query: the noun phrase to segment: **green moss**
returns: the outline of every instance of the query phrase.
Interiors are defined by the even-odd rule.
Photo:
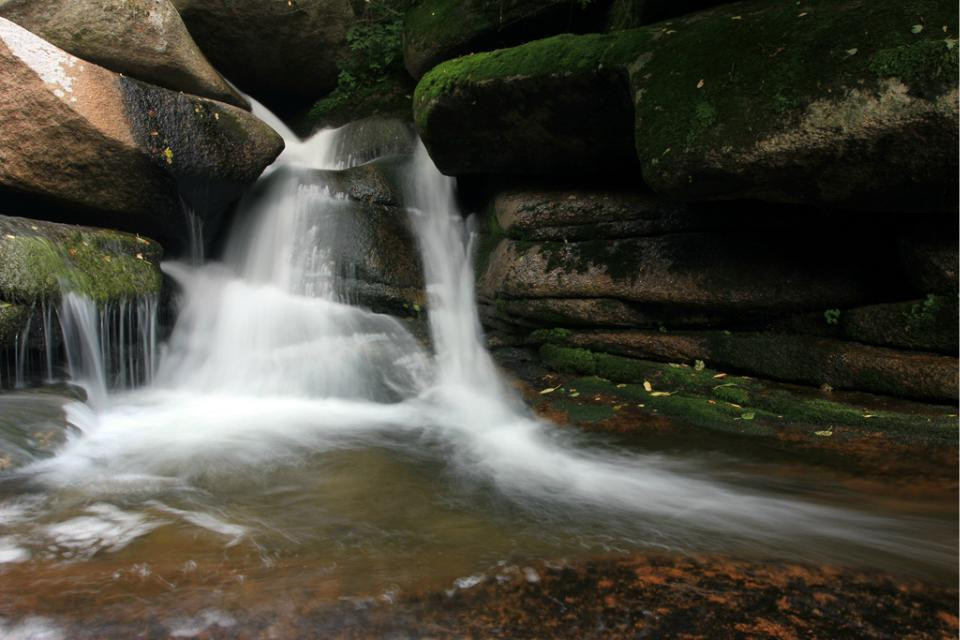
[[[551,344],[545,344],[540,347],[539,353],[541,360],[552,369],[562,372],[591,375],[597,373],[597,363],[595,355],[589,351],[584,349],[562,347]]]
[[[551,329],[539,329],[532,332],[529,336],[529,340],[535,343],[562,344],[573,334],[570,330],[562,328],[555,328]]]
[[[99,302],[129,298],[138,295],[159,294],[162,278],[157,266],[161,255],[159,245],[151,241],[124,233],[62,225],[15,223],[5,218],[0,228],[0,281],[0,293],[9,300],[27,303],[59,297],[61,290],[77,291]]]
[[[738,404],[742,406],[747,405],[750,400],[750,394],[744,389],[735,385],[734,383],[726,383],[715,387],[712,391],[712,395],[718,399],[730,403]]]
[[[949,39],[923,40],[877,51],[870,57],[869,69],[879,77],[896,77],[911,85],[917,86],[942,79],[955,80],[958,72],[957,39]]]
[[[13,344],[18,333],[25,323],[29,316],[29,312],[27,308],[23,306],[0,301],[0,349],[4,348]]]
[[[623,68],[638,57],[647,47],[654,34],[646,32],[629,31],[610,34],[592,34],[576,36],[566,34],[531,42],[517,47],[470,55],[447,61],[435,67],[420,80],[414,95],[414,112],[417,126],[422,130],[427,128],[430,107],[436,98],[445,93],[454,92],[473,83],[516,76],[588,73],[603,68]]]
[[[910,84],[943,91],[956,84],[956,54],[948,50],[941,24],[952,29],[957,22],[957,6],[937,0],[911,0],[894,3],[864,3],[854,0],[808,0],[801,4],[764,1],[722,7],[706,16],[695,16],[644,28],[662,34],[645,63],[633,75],[633,88],[639,95],[636,138],[639,157],[649,162],[648,168],[670,166],[670,158],[684,147],[697,154],[699,149],[750,147],[761,137],[783,129],[802,115],[802,108],[815,100],[841,98],[851,89],[869,90],[878,86],[880,79],[895,76]],[[912,34],[911,26],[921,23],[928,26],[922,33]],[[702,106],[709,103],[710,113]]]
[[[561,399],[553,404],[553,407],[566,413],[569,420],[579,423],[586,423],[597,422],[608,419],[614,416],[615,412],[612,407],[605,405],[579,403],[570,399]]]

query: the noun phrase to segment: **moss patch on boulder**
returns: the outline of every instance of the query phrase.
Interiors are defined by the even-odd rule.
[[[0,216],[0,296],[11,302],[29,305],[45,300],[57,300],[62,291],[76,291],[100,303],[130,298],[142,295],[158,295],[163,279],[158,267],[163,252],[159,244],[144,237],[113,231]]]

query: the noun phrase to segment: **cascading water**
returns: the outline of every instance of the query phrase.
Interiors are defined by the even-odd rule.
[[[429,353],[399,320],[348,303],[354,298],[337,257],[337,219],[350,214],[350,201],[311,171],[341,169],[365,158],[354,155],[338,131],[324,131],[302,143],[258,104],[255,111],[285,136],[288,148],[261,183],[260,193],[245,200],[221,263],[169,263],[163,268],[181,287],[178,320],[151,379],[153,353],[145,337],[143,364],[121,357],[125,382],[150,382],[138,390],[109,394],[101,363],[118,359],[96,341],[96,311],[78,297],[66,295],[64,333],[76,379],[87,387],[90,400],[66,406],[69,422],[80,428],[51,456],[41,456],[17,472],[32,491],[0,503],[0,513],[15,514],[0,526],[0,559],[84,560],[148,542],[165,529],[200,531],[223,549],[248,542],[263,571],[312,550],[317,563],[370,572],[360,559],[372,556],[374,583],[397,581],[416,550],[448,556],[457,545],[474,550],[447,562],[462,575],[518,554],[567,554],[573,549],[701,549],[794,555],[859,553],[866,563],[877,555],[939,565],[952,551],[933,542],[917,545],[899,522],[750,488],[743,476],[721,481],[714,462],[628,452],[554,428],[532,417],[502,381],[482,342],[473,291],[469,231],[456,206],[454,181],[439,174],[421,144],[406,169],[405,200],[425,270],[433,354]],[[457,538],[462,529],[482,544]],[[128,325],[120,340],[138,332]]]

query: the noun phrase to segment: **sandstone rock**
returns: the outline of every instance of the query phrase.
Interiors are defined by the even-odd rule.
[[[858,0],[812,0],[799,7],[792,1],[741,3],[671,22],[668,28],[648,27],[662,36],[628,68],[636,107],[635,139],[645,181],[656,190],[687,200],[744,197],[783,202],[806,202],[869,210],[956,211],[958,170],[957,59],[953,29],[958,17],[956,4],[927,0],[907,3],[865,3]]]
[[[764,313],[857,306],[871,299],[883,278],[878,275],[889,270],[881,256],[851,253],[841,238],[829,239],[819,238],[819,256],[806,250],[800,231],[791,236],[753,232],[680,233],[653,237],[561,243],[555,242],[532,243],[507,239],[501,240],[485,260],[478,282],[479,294],[488,300],[559,298],[610,298],[647,305],[678,305],[685,311],[737,314],[742,320]],[[818,236],[807,231],[811,239]]]
[[[213,64],[230,80],[248,92],[260,97],[276,94],[311,98],[327,93],[336,86],[338,73],[337,60],[347,49],[346,36],[355,19],[351,0],[296,0],[286,1],[242,0],[173,0],[192,36]]]
[[[514,189],[497,194],[493,202],[493,211],[499,229],[507,235],[535,240],[577,240],[652,235],[690,230],[698,225],[699,220],[682,205],[644,194],[606,190]]]
[[[596,35],[562,35],[513,48],[467,56],[440,64],[423,77],[414,93],[414,114],[417,128],[434,162],[447,175],[482,174],[575,174],[579,176],[628,170],[636,161],[630,133],[634,115],[623,72],[625,61],[636,58],[646,47],[650,36]]]
[[[806,336],[748,332],[696,332],[670,333],[627,331],[623,332],[587,332],[570,335],[565,341],[572,346],[630,357],[691,363],[698,358],[716,369],[741,371],[776,380],[802,383],[815,386],[826,384],[839,389],[851,389],[893,396],[942,402],[955,402],[957,398],[958,375],[956,358],[869,346],[844,341]]]
[[[936,352],[956,356],[958,352],[958,335],[960,331],[958,324],[958,303],[956,295],[938,296],[930,295],[926,299],[899,303],[871,305],[841,312],[838,323],[843,335],[849,339],[870,344]]]
[[[406,12],[404,22],[404,61],[409,74],[418,79],[438,63],[467,53],[495,49],[559,33],[574,32],[591,23],[590,8],[571,0],[510,0],[495,2],[488,0],[421,0]]]
[[[109,230],[61,224],[0,215],[0,300],[31,306],[43,301],[58,300],[63,290],[77,291],[98,302],[112,302],[144,295],[159,295],[162,281],[159,265],[163,252],[158,243],[145,237]]]
[[[958,251],[956,219],[953,224],[945,227],[924,227],[908,231],[902,235],[899,245],[900,259],[917,294],[938,293],[956,295],[958,288]]]
[[[167,239],[180,236],[183,224],[181,194],[199,213],[212,217],[238,196],[242,186],[254,180],[282,149],[282,139],[257,118],[233,106],[164,89],[118,75],[62,51],[11,22],[0,17],[0,117],[0,188],[46,198],[64,204],[63,218],[69,218],[75,208],[99,212],[98,222]]]
[[[177,11],[168,0],[0,0],[0,16],[10,20],[75,56],[112,70],[161,86],[218,100],[249,109],[249,103],[226,83],[205,58],[190,36]]]
[[[602,35],[558,36],[503,50],[466,56],[440,64],[422,78],[414,95],[415,122],[434,161],[443,172],[453,175],[485,173],[516,174],[575,173],[579,175],[629,170],[630,158],[621,145],[633,135],[645,182],[655,190],[682,200],[745,198],[867,210],[956,212],[958,180],[957,56],[950,28],[957,20],[957,7],[933,0],[865,5],[861,0],[812,0],[799,10],[793,1],[757,1],[726,6],[659,25]],[[621,104],[624,78],[628,78],[632,110]],[[624,125],[627,113],[635,117],[631,128]]]

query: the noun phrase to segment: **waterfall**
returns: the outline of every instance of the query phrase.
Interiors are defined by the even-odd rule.
[[[712,539],[738,538],[771,546],[799,538],[838,541],[907,556],[937,554],[941,550],[918,550],[883,531],[883,522],[865,515],[742,488],[704,476],[696,461],[619,450],[536,419],[502,380],[484,346],[475,303],[469,226],[457,208],[454,180],[440,175],[421,144],[407,166],[404,199],[425,270],[432,353],[398,319],[351,304],[350,283],[338,261],[338,220],[351,213],[351,204],[318,169],[344,168],[361,155],[350,153],[340,131],[323,131],[304,141],[297,140],[257,104],[254,111],[287,136],[287,149],[242,203],[221,262],[163,264],[180,288],[178,319],[151,381],[154,353],[145,339],[141,361],[107,350],[103,336],[124,340],[147,327],[132,322],[105,327],[90,303],[68,294],[61,312],[73,375],[89,388],[90,406],[70,405],[67,414],[84,435],[70,439],[51,459],[35,462],[26,471],[51,487],[91,486],[150,494],[150,487],[186,486],[292,464],[340,449],[394,450],[406,455],[431,456],[453,477],[492,489],[520,508],[592,520],[604,513],[643,529],[643,536],[672,545],[695,530]],[[122,362],[120,381],[148,384],[137,390],[108,397],[105,362]]]

